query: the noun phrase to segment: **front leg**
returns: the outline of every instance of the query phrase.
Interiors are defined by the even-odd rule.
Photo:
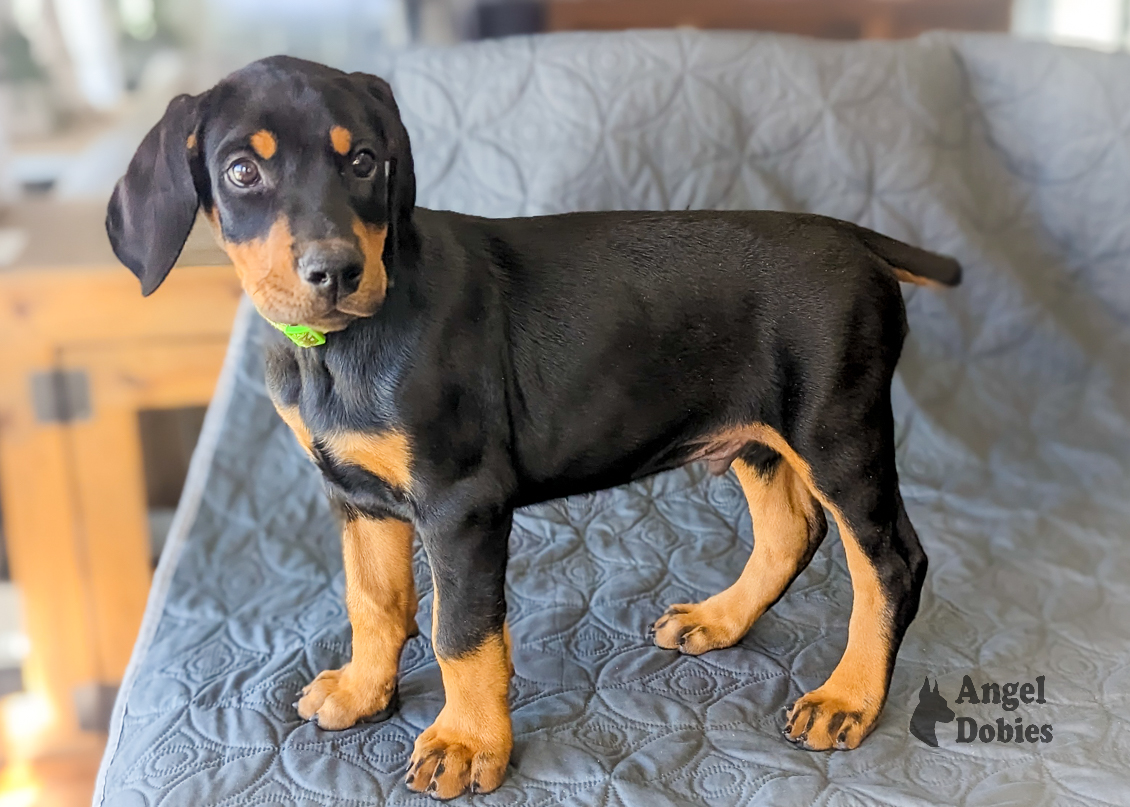
[[[421,529],[421,534],[432,568],[434,586],[432,642],[441,671],[446,701],[435,722],[417,738],[405,781],[409,788],[444,800],[466,792],[483,793],[496,789],[503,781],[513,744],[508,698],[511,670],[508,638],[505,629],[504,581],[511,516],[509,508],[488,508],[466,515],[454,529]]]
[[[407,637],[415,632],[416,597],[412,569],[413,528],[409,523],[393,518],[371,518],[349,511],[343,530],[343,555],[346,580],[346,601],[353,634],[352,660],[341,669],[323,671],[304,689],[297,710],[304,719],[316,719],[322,729],[343,729],[388,707],[395,691],[400,654]]]

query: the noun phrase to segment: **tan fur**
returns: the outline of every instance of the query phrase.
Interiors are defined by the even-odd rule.
[[[387,289],[387,275],[383,261],[383,253],[387,232],[387,226],[372,225],[355,218],[352,228],[360,246],[364,259],[364,269],[360,283],[356,291],[338,303],[339,310],[358,316],[370,316],[377,310],[384,299]]]
[[[941,289],[945,288],[941,283],[912,273],[906,270],[896,267],[892,267],[893,272],[898,281],[936,289]]]
[[[352,144],[352,135],[350,131],[343,127],[334,125],[330,130],[329,134],[333,150],[338,154],[344,156],[349,154]]]
[[[232,261],[244,289],[259,311],[270,320],[287,324],[304,324],[326,332],[339,330],[349,324],[350,316],[367,317],[375,313],[384,299],[388,283],[383,260],[383,250],[388,227],[367,224],[355,219],[353,229],[364,257],[364,270],[358,289],[338,303],[336,311],[326,313],[325,305],[309,287],[301,281],[296,270],[295,246],[288,219],[284,215],[277,218],[265,237],[239,243],[226,241],[223,236],[218,208],[204,211],[218,243]]]
[[[393,519],[371,519],[359,518],[346,523],[343,529],[343,555],[346,577],[346,599],[353,635],[353,659],[341,669],[323,671],[304,689],[298,705],[299,714],[305,719],[315,718],[323,729],[344,729],[387,706],[395,688],[397,667],[401,650],[406,638],[416,632],[414,621],[417,605],[412,569],[413,527],[408,523]],[[309,455],[314,456],[312,436],[295,406],[284,406],[275,401],[276,410]]]
[[[281,215],[272,225],[265,238],[238,243],[223,241],[218,216],[212,219],[220,244],[231,260],[244,289],[260,311],[270,319],[290,324],[305,322],[303,315],[314,315],[310,294],[303,288],[295,270],[294,243],[287,219]]]
[[[838,508],[816,487],[809,467],[777,432],[760,425],[760,441],[782,454],[820,502],[832,515],[838,525],[853,588],[853,602],[846,649],[838,665],[825,683],[797,700],[788,716],[789,735],[794,739],[804,734],[807,747],[819,750],[840,746],[851,749],[857,747],[874,725],[886,696],[886,672],[891,650],[891,612],[875,569],[860,547],[851,527]],[[840,726],[834,725],[833,720],[840,712],[846,715]],[[836,743],[841,732],[846,734],[843,743]]]
[[[186,143],[186,147],[188,150],[192,150],[196,148],[197,142],[197,137],[195,133],[193,133],[188,136]]]
[[[281,419],[291,429],[301,446],[307,454],[313,457],[313,441],[309,430],[301,419],[297,406],[283,406],[272,400]]]
[[[508,629],[490,636],[474,651],[457,658],[445,658],[437,652],[445,693],[445,704],[434,722],[416,740],[406,779],[407,787],[418,792],[429,792],[439,799],[449,799],[468,791],[483,793],[495,790],[503,781],[513,745],[512,729],[508,703],[509,680],[512,672]],[[437,589],[433,604],[433,638],[436,634],[440,604]]]
[[[407,436],[398,430],[378,433],[348,432],[329,435],[324,440],[326,450],[337,460],[363,468],[394,487],[407,491],[411,486],[411,474],[412,452]]]
[[[787,730],[792,739],[804,736],[806,746],[820,751],[834,747],[855,748],[872,728],[886,697],[886,672],[891,650],[891,611],[875,569],[860,547],[851,527],[835,504],[816,487],[810,468],[777,431],[763,424],[754,424],[717,434],[711,442],[723,447],[758,442],[780,453],[804,486],[832,515],[839,526],[853,588],[853,600],[847,647],[840,662],[824,684],[796,701],[788,715]],[[704,455],[713,454],[708,447]]]
[[[256,132],[251,136],[250,141],[251,147],[259,157],[265,160],[271,159],[276,152],[278,147],[277,140],[272,133],[264,129]]]
[[[805,483],[788,464],[782,462],[770,479],[765,479],[752,467],[738,459],[733,465],[749,504],[755,541],[754,550],[738,580],[728,589],[700,603],[673,605],[655,625],[655,642],[658,646],[695,655],[714,649],[731,646],[742,638],[767,608],[779,598],[795,574],[809,544],[810,521],[814,519],[817,505]]]
[[[239,243],[224,241],[217,209],[213,209],[208,217],[219,244],[232,261],[243,288],[259,311],[269,320],[286,324],[304,324],[326,332],[339,330],[348,324],[348,316],[336,312],[325,312],[325,304],[299,279],[295,266],[294,241],[286,216],[280,216],[273,224],[265,237]]]
[[[388,705],[394,691],[400,654],[406,639],[416,631],[414,621],[417,605],[412,569],[413,527],[400,520],[359,518],[346,523],[343,529],[343,554],[346,582],[346,601],[353,634],[353,659],[341,669],[324,671],[305,688],[297,710],[304,719],[316,718],[321,729],[347,729],[362,718],[384,709]]]

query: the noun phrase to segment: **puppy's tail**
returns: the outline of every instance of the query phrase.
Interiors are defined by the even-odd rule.
[[[900,282],[908,282],[926,286],[938,285],[950,287],[957,286],[962,279],[962,268],[958,261],[950,257],[915,247],[865,228],[856,226],[857,235],[870,251],[889,265],[895,276]]]

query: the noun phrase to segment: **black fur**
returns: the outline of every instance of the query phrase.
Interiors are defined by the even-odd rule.
[[[133,157],[126,175],[115,187],[108,209],[106,226],[115,255],[141,280],[143,295],[148,296],[161,284],[173,266],[193,226],[199,204],[192,164],[196,157],[186,144],[199,128],[202,98],[181,95],[171,101],[160,123],[149,132]]]

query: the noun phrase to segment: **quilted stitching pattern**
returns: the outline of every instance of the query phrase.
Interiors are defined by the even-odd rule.
[[[984,37],[927,37],[913,42],[839,45],[770,36],[659,32],[518,39],[401,57],[392,78],[416,148],[421,204],[500,216],[602,208],[781,208],[831,213],[960,257],[968,280],[956,293],[907,291],[912,331],[894,389],[904,495],[932,562],[922,609],[906,640],[880,726],[857,752],[814,754],[794,750],[777,736],[781,709],[832,671],[846,640],[851,590],[840,545],[833,536],[778,604],[737,647],[689,659],[650,646],[644,630],[668,603],[702,598],[731,583],[754,541],[737,483],[690,468],[619,489],[528,508],[514,525],[508,593],[517,672],[512,692],[517,750],[504,788],[476,803],[533,805],[1120,804],[1130,788],[1130,654],[1127,650],[1130,411],[1130,59]],[[442,706],[440,678],[425,636],[409,641],[402,664],[401,710],[389,721],[330,734],[300,721],[291,705],[299,688],[321,668],[340,665],[350,651],[339,546],[315,473],[272,412],[262,387],[255,325],[235,368],[234,390],[195,518],[165,563],[176,563],[167,591],[159,590],[121,698],[96,805],[354,805],[424,803],[399,783],[412,741]],[[924,675],[936,676],[951,701],[966,673],[978,682],[1048,679],[1048,704],[1030,718],[1056,726],[1052,744],[956,745],[954,724],[938,726],[941,749],[911,739],[906,728]],[[430,579],[418,557],[422,630],[430,626]]]

